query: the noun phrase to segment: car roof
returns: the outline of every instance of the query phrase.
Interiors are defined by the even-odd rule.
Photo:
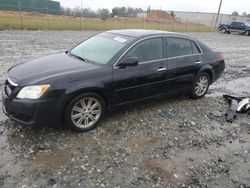
[[[113,30],[107,31],[105,32],[110,33],[120,35],[136,38],[141,38],[150,36],[165,35],[171,35],[187,37],[186,35],[183,35],[179,33],[164,31],[158,30],[154,30],[138,29],[123,29],[121,30]],[[189,36],[188,38],[190,38]]]

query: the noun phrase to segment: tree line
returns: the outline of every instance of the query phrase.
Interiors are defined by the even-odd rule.
[[[70,8],[61,7],[60,11],[62,15],[80,17],[80,16],[87,17],[93,17],[100,18],[104,20],[107,19],[111,17],[136,17],[138,13],[142,13],[146,11],[142,11],[144,10],[140,8],[124,7],[114,7],[110,13],[110,10],[105,8],[103,9],[99,9],[95,11],[89,8],[84,8],[81,12],[81,8],[80,7]],[[149,11],[150,11],[150,7],[146,10]]]
[[[241,16],[248,17],[250,18],[250,13],[243,12],[241,15]],[[240,16],[240,14],[236,11],[235,11],[231,14],[234,16]]]

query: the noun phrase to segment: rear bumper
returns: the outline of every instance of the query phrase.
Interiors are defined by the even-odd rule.
[[[17,122],[21,124],[28,125],[41,125],[50,124],[48,125],[57,124],[61,124],[61,116],[62,114],[59,107],[60,104],[59,99],[38,100],[16,99],[17,98],[12,99],[5,96],[4,95],[2,91],[2,104],[3,102],[2,108],[5,115]]]
[[[225,67],[225,62],[223,61],[219,61],[221,62],[218,62],[216,66],[213,67],[213,78],[212,83],[213,83],[220,78],[223,74]]]

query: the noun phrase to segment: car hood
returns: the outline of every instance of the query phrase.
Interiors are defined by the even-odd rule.
[[[42,57],[28,60],[17,65],[13,67],[8,70],[8,75],[11,80],[17,84],[28,84],[35,83],[55,77],[61,76],[67,74],[71,74],[75,72],[84,71],[100,68],[101,65],[97,65],[92,63],[87,63],[70,56],[65,53],[57,53],[59,54],[55,54]]]

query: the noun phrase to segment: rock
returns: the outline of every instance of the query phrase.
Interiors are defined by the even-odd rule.
[[[56,180],[52,178],[51,177],[48,181],[48,185],[51,186],[55,185],[56,184]]]
[[[224,162],[225,161],[225,157],[223,156],[219,156],[218,158],[218,162]]]
[[[246,188],[246,185],[242,184],[238,187],[241,188]]]
[[[220,111],[215,110],[211,112],[212,115],[216,117],[221,117],[221,115],[222,115]]]
[[[196,126],[196,123],[193,121],[190,122],[192,126]]]
[[[234,152],[234,155],[237,156],[240,154],[238,152]]]

